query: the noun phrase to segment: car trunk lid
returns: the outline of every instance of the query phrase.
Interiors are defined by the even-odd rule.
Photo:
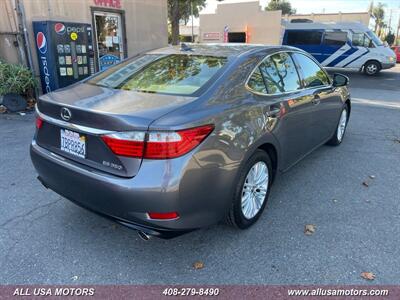
[[[86,84],[78,84],[69,88],[43,95],[38,102],[37,108],[39,114],[44,121],[36,136],[37,144],[59,155],[101,171],[124,177],[132,177],[136,175],[140,167],[142,159],[138,158],[116,155],[103,140],[101,136],[114,132],[147,131],[150,124],[164,115],[194,100],[196,98],[171,95],[143,93],[131,91],[117,90]]]

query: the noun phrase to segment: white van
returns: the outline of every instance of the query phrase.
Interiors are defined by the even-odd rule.
[[[312,22],[286,23],[282,24],[285,28],[282,40],[282,45],[289,45],[303,49],[311,54],[325,67],[358,69],[368,75],[375,75],[382,69],[386,69],[394,67],[396,63],[396,54],[386,45],[367,27],[361,23],[353,22],[342,22],[316,23]]]

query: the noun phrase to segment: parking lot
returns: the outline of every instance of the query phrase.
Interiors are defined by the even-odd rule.
[[[7,284],[173,284],[393,284],[400,284],[399,268],[400,260],[400,66],[394,69],[382,72],[375,78],[352,72],[345,72],[350,78],[350,88],[353,99],[352,115],[343,144],[338,147],[323,146],[275,181],[266,210],[257,224],[246,231],[237,231],[224,225],[217,225],[170,240],[153,239],[147,242],[141,240],[135,232],[86,211],[41,186],[29,158],[29,144],[34,131],[34,114],[20,115],[0,114],[0,212],[0,284]],[[361,272],[373,272],[376,276],[375,281],[367,282],[360,276]],[[315,224],[315,233],[309,236],[304,234],[305,224]],[[192,266],[196,262],[204,263],[203,269],[196,269]]]

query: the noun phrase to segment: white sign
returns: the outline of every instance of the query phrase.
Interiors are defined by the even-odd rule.
[[[203,40],[220,40],[220,32],[206,32],[204,33],[203,34]]]
[[[111,36],[106,36],[105,42],[105,46],[108,47],[113,47],[113,37]]]

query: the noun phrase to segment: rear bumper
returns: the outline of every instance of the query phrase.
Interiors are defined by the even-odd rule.
[[[190,155],[167,161],[143,161],[139,174],[132,178],[124,178],[99,172],[55,154],[39,146],[33,140],[30,150],[32,161],[44,186],[51,189],[80,206],[99,214],[112,219],[121,224],[146,233],[164,238],[170,238],[198,228],[217,223],[224,215],[229,204],[230,192],[234,176],[231,170],[226,174],[223,168],[201,168]],[[153,220],[148,218],[148,212],[179,212],[179,218],[172,220]],[[209,193],[212,188],[213,194]]]

